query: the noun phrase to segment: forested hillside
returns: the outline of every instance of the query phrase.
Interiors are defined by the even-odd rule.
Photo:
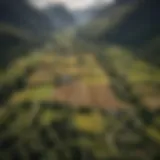
[[[6,0],[2,0],[0,3],[0,47],[1,51],[0,66],[2,67],[6,67],[9,62],[15,58],[19,57],[19,56],[24,54],[30,50],[30,49],[39,44],[43,44],[46,38],[48,37],[51,30],[53,31],[53,27],[50,22],[48,18],[45,14],[29,5],[26,0],[18,0],[14,1]]]
[[[160,65],[159,49],[158,42],[159,44],[160,26],[160,22],[158,18],[159,14],[159,4],[157,0],[131,1],[119,1],[117,0],[116,4],[107,8],[105,13],[105,8],[103,8],[103,13],[101,10],[99,17],[96,18],[90,28],[88,27],[84,28],[84,32],[82,30],[82,37],[88,39],[97,43],[107,43],[111,44],[120,45],[126,47],[135,51],[135,56],[142,58],[156,65]],[[88,31],[90,33],[84,33]]]
[[[5,23],[3,24],[11,25],[20,29],[29,31],[30,33],[31,34],[36,37],[37,36],[45,36],[48,32],[48,30],[51,30],[51,24],[49,20],[45,14],[41,11],[37,9],[32,6],[25,0],[16,0],[12,1],[8,0],[2,0],[0,3],[0,23]]]

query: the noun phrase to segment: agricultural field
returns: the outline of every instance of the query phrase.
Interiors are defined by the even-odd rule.
[[[66,102],[78,107],[79,106],[94,106],[106,108],[106,110],[108,106],[110,109],[115,106],[118,107],[123,107],[123,103],[116,97],[110,87],[110,81],[109,76],[106,75],[103,70],[99,65],[93,55],[89,53],[84,55],[81,59],[75,55],[64,56],[60,56],[56,54],[49,53],[44,55],[31,55],[30,60],[24,59],[26,60],[21,59],[15,63],[15,64],[21,68],[25,66],[34,64],[34,71],[27,77],[25,77],[26,86],[18,92],[14,92],[9,101],[9,103],[16,105],[25,101],[52,101]]]
[[[156,109],[156,108],[160,106],[160,80],[160,70],[158,67],[151,65],[151,64],[139,59],[140,58],[133,57],[133,53],[132,53],[126,49],[121,48],[113,46],[114,47],[107,48],[106,51],[107,56],[119,74],[125,78],[129,83],[132,87],[133,90],[136,95],[140,97],[143,103],[150,108]]]
[[[147,153],[145,148],[135,148],[135,144],[140,146],[144,143],[143,138],[144,134],[152,138],[157,141],[159,138],[159,133],[152,124],[144,129],[145,133],[138,134],[136,132],[142,127],[140,122],[134,113],[129,114],[131,105],[118,97],[112,87],[113,83],[111,77],[95,58],[95,54],[87,53],[80,55],[59,55],[52,52],[44,54],[40,53],[35,53],[30,56],[25,57],[13,62],[6,73],[1,73],[3,83],[10,84],[13,90],[7,99],[7,103],[1,106],[0,111],[0,132],[1,148],[4,149],[0,153],[3,157],[1,159],[9,159],[13,152],[17,154],[16,156],[29,158],[34,156],[38,159],[51,159],[54,157],[58,159],[65,159],[70,156],[74,159],[76,155],[99,159],[106,159],[124,156],[124,152],[127,150],[129,158],[127,159],[140,157],[145,160]],[[114,51],[114,54],[108,55],[112,63],[119,73],[124,74],[133,86],[142,85],[146,79],[142,76],[144,79],[137,80],[129,71],[129,67],[125,68],[126,63],[123,63],[123,58]],[[132,132],[129,132],[127,123],[133,124]],[[10,148],[9,150],[4,147],[6,143]],[[16,81],[20,76],[22,81]],[[146,144],[151,143],[149,140],[145,141]],[[8,94],[11,90],[7,88]],[[131,58],[129,65],[134,58]],[[133,67],[138,67],[138,63]],[[155,148],[152,152],[157,152]],[[138,154],[142,151],[143,155]],[[123,113],[124,107],[126,112]],[[155,117],[156,124],[158,122]],[[130,137],[126,141],[126,137]],[[119,61],[116,61],[118,56]],[[11,154],[6,154],[8,152]]]

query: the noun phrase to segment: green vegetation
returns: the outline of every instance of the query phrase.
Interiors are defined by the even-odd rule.
[[[14,104],[18,104],[24,101],[37,101],[41,100],[41,101],[45,100],[49,100],[52,99],[54,89],[52,85],[47,85],[49,86],[45,85],[47,86],[43,86],[36,88],[29,88],[25,90],[14,94],[12,98],[11,99],[11,103]]]
[[[160,77],[160,70],[157,64],[159,60],[152,59],[152,63],[144,58],[146,50],[148,55],[153,52],[158,56],[159,48],[158,43],[160,39],[153,36],[149,43],[144,43],[145,50],[131,48],[126,45],[119,44],[112,40],[112,36],[116,37],[127,18],[130,17],[139,6],[137,4],[132,7],[128,5],[113,6],[113,11],[104,22],[105,14],[84,28],[79,30],[77,35],[82,35],[80,39],[75,36],[75,30],[69,29],[54,35],[55,46],[52,48],[30,53],[30,54],[13,61],[5,70],[0,70],[0,96],[1,100],[0,117],[0,160],[20,159],[33,160],[31,159],[44,160],[136,160],[158,160],[160,156],[159,152],[160,148],[160,120],[159,107],[160,103],[159,99],[160,95],[159,87]],[[119,108],[114,106],[110,106],[102,109],[100,105],[95,106],[80,106],[74,105],[74,101],[79,98],[86,101],[91,99],[93,102],[103,98],[104,94],[98,95],[100,93],[98,86],[100,85],[104,89],[113,91],[116,98],[111,101],[119,100],[114,104],[119,104],[119,101],[125,104],[125,108]],[[63,98],[70,99],[73,104],[62,102]],[[110,102],[110,92],[108,90],[106,100]],[[61,85],[56,85],[55,80],[62,81]],[[61,100],[55,102],[57,94]],[[87,97],[90,92],[95,96],[91,97]],[[9,28],[15,34],[18,31]],[[99,40],[103,40],[103,44],[99,44]],[[83,93],[82,97],[79,97],[79,92]],[[131,34],[137,35],[139,31]],[[107,34],[109,38],[105,39]],[[87,92],[88,88],[92,89]],[[137,56],[140,52],[141,56]],[[80,86],[78,89],[77,84]],[[113,28],[114,32],[111,32]],[[84,90],[80,90],[84,87]]]
[[[88,39],[92,41],[96,41],[96,43],[98,39],[105,34],[105,32],[113,28],[119,24],[124,17],[134,9],[134,6],[130,5],[122,5],[124,6],[119,6],[113,7],[111,13],[105,13],[95,18],[93,21],[82,28],[81,27],[78,31],[78,36]],[[108,14],[110,15],[112,16],[108,16]],[[106,10],[108,9],[107,7]]]
[[[75,114],[72,121],[73,121],[73,125],[77,128],[75,129],[85,132],[99,134],[104,132],[105,126],[105,121],[102,116],[102,115],[97,112],[94,113],[93,111],[93,113],[84,115],[85,114],[78,114],[80,113]]]
[[[159,115],[155,115],[155,112],[148,114],[156,119],[152,122],[146,124],[145,116],[138,116],[142,113],[148,115],[147,109],[142,112],[141,103],[137,102],[131,89],[126,90],[128,84],[133,88],[143,84],[144,87],[158,83],[159,69],[145,62],[135,58],[132,55],[127,49],[113,46],[105,49],[103,53],[95,53],[83,55],[83,60],[79,62],[79,55],[73,55],[65,58],[54,53],[42,54],[36,54],[26,58],[18,60],[13,64],[11,70],[4,74],[10,73],[9,75],[14,77],[22,75],[27,68],[33,68],[32,72],[25,76],[26,84],[23,89],[15,91],[11,96],[5,108],[0,109],[0,135],[1,147],[0,155],[2,160],[14,155],[17,158],[23,159],[24,156],[27,159],[51,159],[76,160],[76,155],[81,159],[128,159],[137,159],[146,160],[146,156],[150,160],[159,155],[159,131],[155,126],[158,122]],[[78,109],[70,104],[64,104],[53,102],[56,88],[53,81],[56,73],[67,73],[73,76],[74,74],[81,75],[79,80],[83,81],[88,85],[102,84],[104,83],[112,86],[115,93],[119,92],[124,102],[128,101],[133,108],[133,114],[130,113],[132,108],[125,109],[125,112],[117,111],[106,111],[101,109],[97,109],[86,107],[83,112],[79,112],[79,107]],[[34,76],[42,81],[37,82],[31,86],[27,85]],[[144,146],[153,148],[149,149]],[[147,74],[152,72],[152,75]],[[98,64],[102,65],[100,68]],[[120,77],[123,75],[124,79]]]
[[[115,67],[120,73],[125,75],[128,80],[132,83],[151,83],[155,83],[160,81],[160,69],[146,62],[139,59],[137,59],[133,57],[133,53],[130,52],[132,51],[112,46],[114,47],[108,48],[107,47],[106,54],[108,54],[110,59]]]

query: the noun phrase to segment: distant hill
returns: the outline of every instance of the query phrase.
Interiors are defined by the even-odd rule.
[[[136,1],[138,2],[140,0],[116,0],[116,4],[118,5],[121,4],[132,3]]]
[[[89,8],[85,9],[77,10],[73,11],[73,14],[76,20],[76,24],[81,25],[83,25],[87,23],[92,20],[93,17],[95,17],[95,15],[98,9],[96,8]]]
[[[59,5],[54,5],[49,7],[44,10],[44,11],[49,18],[52,23],[56,29],[60,29],[70,26],[72,26],[75,22],[74,18],[71,12],[64,7],[66,6],[61,5],[57,4]]]
[[[106,16],[104,17],[108,16],[108,13],[111,9],[113,5],[111,4],[112,5],[104,4],[106,3],[100,5],[99,2],[96,6],[96,3],[94,6],[83,9],[75,10],[72,11],[74,16],[76,20],[76,23],[79,25],[87,25],[85,24],[92,22],[90,21],[95,21],[95,18],[98,18],[102,16]]]

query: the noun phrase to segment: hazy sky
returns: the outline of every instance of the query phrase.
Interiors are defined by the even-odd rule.
[[[78,9],[85,8],[92,5],[96,2],[98,4],[100,2],[110,3],[114,1],[115,0],[29,0],[37,6],[40,7],[44,7],[50,4],[63,3],[69,8],[72,9]]]

